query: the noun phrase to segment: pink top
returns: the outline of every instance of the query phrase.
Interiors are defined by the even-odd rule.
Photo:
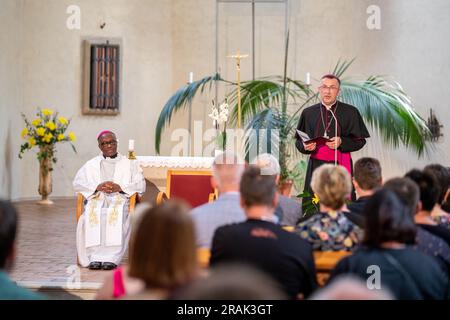
[[[317,150],[310,156],[313,158],[319,160],[326,161],[330,161],[330,162],[335,160],[335,151],[334,149],[330,149],[327,145],[322,145],[317,148]],[[342,166],[346,168],[348,172],[352,175],[351,157],[350,153],[342,152],[338,150],[337,151],[337,163]]]
[[[113,297],[116,299],[121,297],[125,295],[126,293],[123,278],[123,269],[124,268],[120,267],[116,269],[115,268],[113,275]]]

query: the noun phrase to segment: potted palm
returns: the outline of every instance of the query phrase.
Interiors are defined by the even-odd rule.
[[[319,96],[305,83],[287,76],[288,39],[285,47],[284,72],[282,76],[270,76],[242,82],[240,87],[241,95],[241,118],[247,130],[254,129],[279,130],[278,152],[281,171],[280,186],[286,185],[292,178],[292,167],[301,161],[301,155],[295,150],[295,131],[301,112],[305,108],[318,102]],[[394,147],[401,145],[413,150],[419,157],[428,149],[430,132],[424,120],[415,112],[410,99],[397,82],[379,75],[372,75],[361,81],[353,80],[344,75],[355,59],[348,61],[338,61],[335,67],[331,72],[342,79],[340,100],[353,105],[357,107],[367,124],[380,134],[386,145]],[[155,135],[155,143],[157,154],[160,150],[161,136],[164,129],[169,126],[172,115],[188,107],[196,95],[211,89],[214,84],[223,83],[232,87],[231,92],[228,97],[231,112],[229,122],[231,126],[236,126],[238,97],[237,86],[235,82],[224,79],[217,73],[184,86],[177,91],[166,103],[161,112],[157,123]]]

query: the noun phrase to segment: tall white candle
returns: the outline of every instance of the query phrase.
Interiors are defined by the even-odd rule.
[[[310,74],[308,71],[306,74],[306,84],[309,85],[311,84],[310,75]]]
[[[128,150],[130,151],[134,151],[134,142],[136,141],[132,140],[129,140]]]
[[[189,84],[193,83],[193,72],[190,72],[189,75],[189,79],[188,83],[191,83]]]

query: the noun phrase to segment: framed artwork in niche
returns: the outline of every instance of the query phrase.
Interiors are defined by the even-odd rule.
[[[82,113],[86,115],[118,115],[121,110],[121,95],[122,53],[122,41],[119,39],[85,39],[83,42],[83,66],[83,98]]]

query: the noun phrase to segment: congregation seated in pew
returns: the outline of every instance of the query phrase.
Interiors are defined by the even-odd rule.
[[[360,247],[351,255],[341,260],[331,274],[329,282],[331,283],[338,276],[344,274],[352,274],[360,278],[369,286],[381,290],[387,290],[397,299],[448,299],[449,278],[441,269],[435,259],[413,248],[416,235],[416,227],[409,210],[398,198],[394,192],[384,189],[375,193],[368,202],[365,208],[366,221],[363,240]]]
[[[274,214],[278,201],[275,179],[274,175],[263,175],[260,168],[252,165],[245,170],[240,183],[241,203],[248,218],[245,222],[219,227],[214,234],[211,251],[210,266],[233,262],[245,263],[257,268],[273,277],[277,281],[284,292],[292,299],[300,297],[306,297],[314,291],[316,286],[314,261],[310,244],[293,233],[283,230],[281,226],[277,224]]]
[[[435,258],[444,272],[450,275],[450,246],[445,241],[445,240],[429,232],[419,224],[416,223],[417,229],[416,237],[414,246],[417,250]],[[420,204],[420,191],[419,187],[415,182],[408,178],[393,178],[386,182],[383,188],[394,192],[402,203],[406,206],[413,220],[415,220],[415,216],[420,212],[421,205]]]
[[[411,179],[418,185],[420,192],[420,203],[419,201],[420,208],[415,216],[415,220],[418,225],[429,232],[441,238],[450,246],[450,230],[447,226],[435,221],[431,215],[431,213],[438,200],[440,190],[435,176],[428,170],[421,171],[417,169],[412,169],[404,176]]]
[[[345,203],[351,187],[348,173],[339,167],[323,165],[313,173],[312,186],[321,201],[321,212],[300,224],[300,228],[293,230],[279,224],[275,214],[279,195],[276,190],[277,175],[262,175],[263,165],[246,168],[242,177],[244,166],[219,168],[216,182],[232,173],[234,186],[238,192],[234,204],[243,211],[245,221],[213,226],[205,219],[205,225],[213,228],[214,234],[211,250],[206,246],[200,246],[195,231],[195,214],[189,214],[189,209],[172,199],[160,205],[138,207],[132,219],[128,264],[123,265],[107,274],[104,284],[97,294],[97,299],[290,299],[298,298],[323,299],[449,299],[450,248],[443,238],[426,230],[431,227],[445,228],[432,217],[431,212],[437,202],[437,179],[428,170],[408,172],[409,178],[389,179],[380,190],[365,199],[361,209],[361,228],[349,221],[344,213]],[[381,290],[368,290],[368,266],[379,266]],[[302,237],[301,226],[317,231],[315,236],[308,235],[309,244]],[[220,199],[205,206],[210,214],[218,213]],[[344,245],[346,237],[352,240],[353,246]],[[323,228],[316,229],[316,223],[319,218]],[[249,287],[252,281],[257,281],[260,286]],[[29,296],[34,300],[42,296]],[[222,158],[230,156],[222,153]]]

